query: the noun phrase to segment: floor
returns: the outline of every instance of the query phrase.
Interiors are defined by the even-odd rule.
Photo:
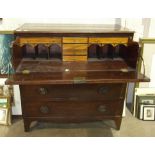
[[[37,122],[32,123],[32,127],[30,132],[24,132],[22,119],[18,119],[14,120],[13,121],[11,126],[8,126],[0,125],[0,136],[7,137],[58,137],[154,137],[155,135],[155,122],[153,121],[142,121],[132,116],[132,115],[128,109],[126,109],[126,117],[123,118],[121,126],[121,129],[118,131],[110,127],[111,126],[115,126],[115,124],[111,121],[97,122],[91,123],[71,124],[63,124],[43,123],[35,123]]]

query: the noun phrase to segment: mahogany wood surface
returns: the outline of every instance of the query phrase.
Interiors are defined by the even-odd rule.
[[[32,84],[72,84],[76,83],[76,79],[78,79],[79,78],[79,82],[91,84],[89,83],[118,83],[137,82],[145,82],[149,81],[149,79],[143,75],[139,73],[138,73],[133,69],[127,66],[127,64],[123,61],[119,60],[113,61],[101,61],[79,62],[63,62],[63,63],[59,61],[51,62],[53,61],[34,61],[30,60],[32,61],[22,61],[21,64],[17,70],[16,74],[10,76],[10,79],[7,80],[7,84],[19,84],[23,85]],[[80,79],[81,78],[82,78],[81,82]],[[24,72],[27,71],[27,73]]]
[[[125,84],[119,83],[115,83],[117,84],[85,84],[65,85],[29,85],[21,86],[20,89],[22,93],[22,96],[24,101],[28,101],[33,99],[36,98],[41,101],[48,101],[46,100],[55,101],[77,101],[81,100],[90,101],[95,101],[96,99],[100,101],[106,100],[123,99],[124,95],[125,88],[126,88]]]
[[[149,79],[144,75],[137,72],[137,63],[139,59],[139,45],[133,41],[134,32],[119,26],[102,25],[56,24],[25,24],[15,31],[16,39],[13,46],[13,64],[15,72],[14,74],[10,75],[5,84],[17,84],[20,86],[21,100],[25,132],[30,131],[31,122],[36,121],[49,121],[59,123],[64,123],[96,121],[100,121],[108,119],[115,121],[116,129],[120,129],[127,85],[128,82],[149,82]]]

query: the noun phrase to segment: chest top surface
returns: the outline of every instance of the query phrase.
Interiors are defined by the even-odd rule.
[[[116,25],[100,24],[38,24],[40,23],[36,24],[28,23],[23,25],[14,31],[18,34],[22,33],[26,33],[30,32],[33,33],[42,33],[46,32],[51,33],[119,33],[134,33],[134,31],[129,31],[129,29],[121,27],[120,25]]]

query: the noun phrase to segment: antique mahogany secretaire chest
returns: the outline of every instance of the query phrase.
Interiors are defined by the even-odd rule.
[[[118,26],[113,27],[109,25],[93,25],[41,24],[25,24],[15,31],[15,40],[13,44],[13,56],[12,61],[15,73],[8,78],[6,84],[18,84],[20,87],[22,109],[25,131],[29,131],[31,122],[34,121],[40,121],[63,122],[68,123],[73,122],[98,121],[107,119],[115,121],[116,128],[120,129],[124,101],[128,82],[146,82],[150,80],[144,76],[137,72],[137,63],[140,58],[138,43],[133,41],[134,32],[121,28]]]

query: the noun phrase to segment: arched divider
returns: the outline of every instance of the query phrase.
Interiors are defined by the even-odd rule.
[[[36,58],[44,58],[48,59],[49,55],[49,51],[48,46],[47,46],[43,44],[37,44],[35,47],[35,52]]]
[[[96,61],[99,60],[109,59],[114,60],[112,59],[120,58],[124,60],[129,66],[134,68],[136,67],[136,63],[138,59],[139,55],[139,47],[138,43],[134,42],[131,43],[127,45],[121,44],[117,44],[116,46],[112,44],[97,44],[97,43],[89,45],[87,51],[87,56],[88,62],[92,57],[94,60],[94,57]],[[25,44],[21,47],[22,53],[23,58],[35,59],[39,58],[40,59],[56,59],[63,60],[63,51],[61,45],[62,44],[58,44],[55,43],[51,44]]]
[[[112,60],[117,58],[117,59],[119,58],[125,61],[130,67],[135,68],[136,68],[136,64],[139,56],[139,44],[136,42],[132,42],[127,45],[121,44],[114,45],[110,44],[90,44],[88,47],[88,60],[92,60],[90,59],[95,58],[97,62],[97,60],[112,59]]]
[[[62,59],[62,50],[60,45],[56,44],[52,44],[49,48],[49,58],[52,59],[50,58],[55,58]]]
[[[62,50],[60,45],[58,44],[52,44],[48,45],[44,44],[33,44],[35,45],[29,44],[25,44],[21,47],[22,53],[23,58],[38,59],[36,58],[51,59],[57,58],[58,59],[62,59]]]
[[[23,58],[30,58],[35,59],[36,57],[34,46],[33,46],[30,44],[25,44],[21,47],[22,49],[22,54]]]

